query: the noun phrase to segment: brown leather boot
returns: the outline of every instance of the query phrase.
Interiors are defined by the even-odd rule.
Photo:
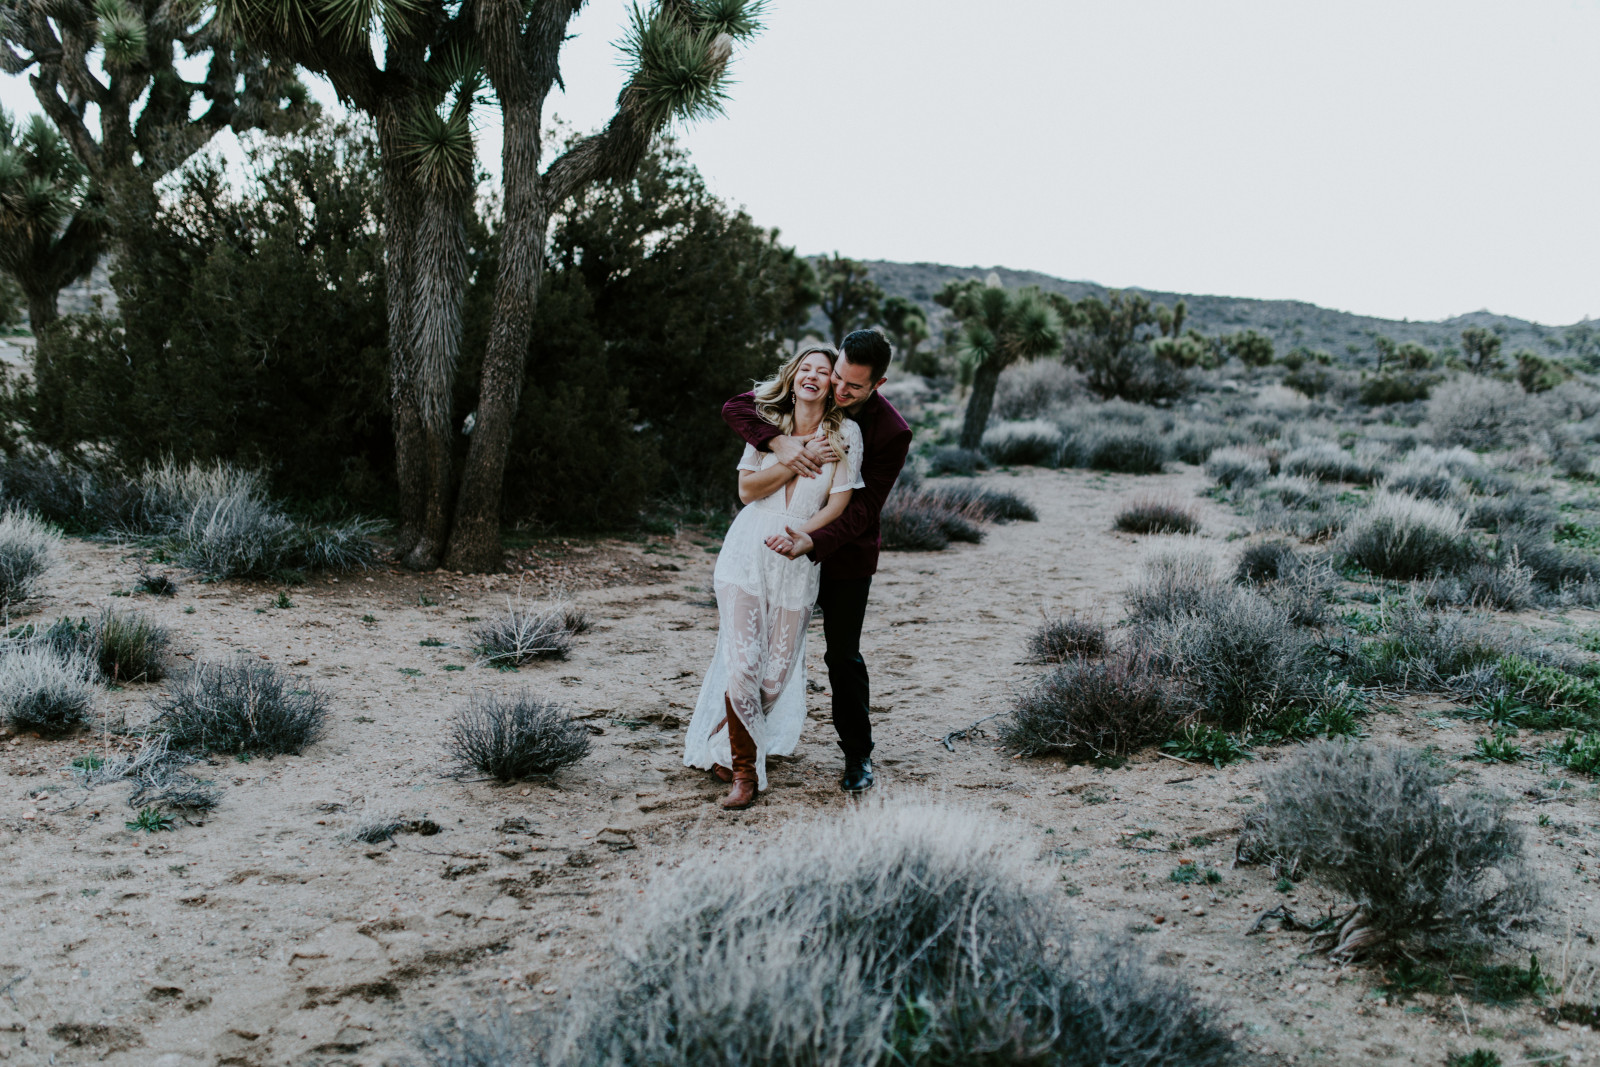
[[[725,783],[731,783],[733,780],[733,772],[729,768],[715,762],[710,770],[716,778]]]
[[[755,765],[758,753],[756,743],[740,719],[730,709],[728,724],[732,769],[732,789],[720,803],[723,808],[731,810],[742,810],[752,805],[756,799],[758,778]]]

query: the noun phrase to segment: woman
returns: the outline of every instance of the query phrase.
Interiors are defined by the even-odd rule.
[[[820,569],[805,557],[792,560],[781,554],[790,545],[785,526],[813,533],[842,515],[854,490],[862,487],[863,435],[855,422],[846,418],[831,393],[831,376],[836,353],[829,345],[806,347],[754,391],[757,411],[785,433],[800,437],[825,436],[841,460],[824,466],[817,477],[802,479],[776,463],[776,457],[747,445],[739,466],[739,496],[745,505],[729,528],[715,565],[714,586],[720,614],[719,639],[686,737],[685,765],[709,769],[733,786],[721,806],[731,809],[747,808],[766,785],[765,762],[767,755],[792,753],[807,713],[804,662],[807,628],[819,586]]]

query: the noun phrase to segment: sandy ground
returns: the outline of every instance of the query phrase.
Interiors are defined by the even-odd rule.
[[[716,638],[709,586],[715,539],[688,532],[642,542],[545,542],[520,554],[527,576],[352,575],[291,589],[292,608],[270,607],[276,586],[186,583],[174,599],[112,595],[131,587],[140,563],[118,546],[75,542],[33,618],[136,606],[171,627],[187,659],[259,656],[306,674],[333,699],[327,738],[301,756],[202,767],[226,792],[205,823],[154,835],[127,831],[124,788],[83,792],[63,770],[73,757],[111,744],[105,735],[49,742],[31,736],[0,741],[0,884],[0,1061],[63,1064],[379,1064],[404,1062],[416,1026],[504,1001],[515,1011],[560,1010],[576,980],[597,961],[643,880],[702,848],[764,835],[800,814],[846,810],[825,694],[813,691],[810,729],[796,756],[773,767],[773,789],[744,814],[718,811],[719,784],[681,766],[681,733]],[[1115,619],[1119,594],[1158,539],[1112,533],[1112,514],[1130,494],[1156,490],[1190,498],[1204,483],[1194,469],[1149,479],[1051,470],[987,475],[1033,500],[1041,521],[991,528],[985,542],[936,554],[885,554],[863,638],[872,671],[880,792],[930,791],[1025,826],[1092,928],[1127,934],[1213,1001],[1252,1062],[1443,1064],[1447,1052],[1492,1047],[1509,1063],[1600,1061],[1600,1035],[1549,1024],[1535,1005],[1504,1009],[1423,994],[1403,1004],[1384,1001],[1371,969],[1333,969],[1295,934],[1245,933],[1260,912],[1285,902],[1265,869],[1229,867],[1240,819],[1254,799],[1259,762],[1215,770],[1149,754],[1118,770],[1007,758],[989,733],[943,746],[941,737],[1000,710],[1039,669],[1019,661],[1041,609],[1096,608]],[[510,786],[452,778],[441,747],[448,717],[474,690],[526,688],[565,701],[602,731],[589,758],[547,783]],[[1516,808],[1554,891],[1549,925],[1531,943],[1549,971],[1594,961],[1595,791],[1587,780],[1556,793],[1536,763],[1504,768],[1466,764],[1469,780],[1522,796]],[[530,595],[565,587],[596,622],[568,659],[504,673],[473,665],[469,620],[494,613],[520,587]],[[1442,702],[1420,701],[1370,719],[1373,736],[1465,754],[1481,728],[1437,715]],[[443,831],[373,847],[348,840],[350,827],[377,812],[429,816]],[[148,719],[155,685],[109,693],[104,712],[134,728]],[[1224,556],[1241,520],[1205,500],[1203,541]],[[1220,884],[1184,887],[1168,879],[1181,858],[1220,869]],[[1335,903],[1305,885],[1287,899],[1302,916]],[[810,678],[825,687],[820,633],[811,646]]]

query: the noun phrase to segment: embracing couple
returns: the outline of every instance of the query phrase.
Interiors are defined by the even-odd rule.
[[[870,585],[879,558],[879,513],[907,457],[912,435],[908,424],[880,393],[892,352],[882,333],[862,329],[845,337],[838,351],[826,344],[803,347],[770,379],[725,404],[723,417],[747,444],[737,470],[742,509],[729,528],[714,568],[714,587],[720,615],[719,640],[686,735],[685,765],[710,770],[732,787],[721,806],[732,809],[748,808],[766,785],[766,756],[792,754],[806,717],[805,655],[807,628],[814,606],[822,608],[834,724],[846,762],[841,788],[856,793],[872,786],[868,673],[859,646]]]

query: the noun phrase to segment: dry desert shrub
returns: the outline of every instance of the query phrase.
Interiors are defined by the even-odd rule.
[[[1286,714],[1315,708],[1327,702],[1330,688],[1327,659],[1308,635],[1294,625],[1287,608],[1247,589],[1223,586],[1199,598],[1190,611],[1145,624],[1142,632],[1152,648],[1159,650],[1166,670],[1183,683],[1205,716],[1227,729],[1275,729]]]
[[[970,476],[981,470],[987,469],[988,464],[980,452],[953,446],[936,447],[927,455],[928,476],[951,475]]]
[[[1171,737],[1187,718],[1187,707],[1171,680],[1153,667],[1150,654],[1135,645],[1120,649],[1103,659],[1073,658],[1043,676],[1021,694],[1001,729],[1003,743],[1025,756],[1054,754],[1077,760],[1125,756]]]
[[[368,520],[354,519],[335,524],[309,525],[295,522],[268,498],[264,482],[258,473],[220,462],[208,465],[168,462],[147,468],[141,476],[138,515],[127,532],[168,537],[175,543],[179,562],[212,579],[247,576],[268,576],[285,569],[350,569],[367,567],[376,556],[377,547],[371,539],[382,525]]]
[[[587,616],[565,599],[539,604],[515,602],[508,599],[505,612],[478,625],[471,631],[477,642],[476,650],[486,664],[510,667],[541,658],[564,658],[570,650],[573,638],[588,628]]]
[[[57,736],[89,724],[95,701],[95,662],[87,653],[75,648],[61,649],[43,641],[27,641],[0,652],[0,715],[15,732],[34,731],[46,736]]]
[[[1480,670],[1490,671],[1502,657],[1522,651],[1526,643],[1482,616],[1430,610],[1417,600],[1405,600],[1389,610],[1381,636],[1363,646],[1359,655],[1346,665],[1353,682],[1364,685],[1387,685],[1416,690],[1454,690],[1477,685],[1467,677]]]
[[[1271,473],[1271,464],[1261,449],[1238,446],[1216,448],[1204,462],[1204,473],[1225,488],[1249,488],[1267,479]]]
[[[1483,465],[1477,456],[1458,446],[1442,450],[1421,444],[1390,469],[1382,484],[1386,490],[1434,500],[1453,500],[1465,497],[1470,490],[1469,475],[1479,475]]]
[[[1473,561],[1476,555],[1461,511],[1452,506],[1398,492],[1378,491],[1365,509],[1358,513],[1345,530],[1338,549],[1345,560],[1381,577],[1408,580],[1461,569]]]
[[[1280,469],[1285,474],[1302,476],[1325,482],[1346,482],[1362,484],[1371,483],[1383,474],[1383,465],[1376,458],[1351,454],[1330,441],[1314,440],[1293,449],[1281,460]]]
[[[221,800],[221,790],[190,775],[187,768],[200,762],[199,758],[172,749],[170,734],[158,732],[146,736],[133,751],[111,756],[98,766],[91,765],[82,772],[84,785],[90,788],[108,784],[133,783],[133,788],[125,803],[136,810],[150,807],[199,815],[211,811]]]
[[[1207,422],[1189,422],[1184,424],[1173,433],[1170,441],[1172,458],[1182,462],[1197,465],[1205,464],[1215,452],[1233,444],[1239,437],[1238,432]]]
[[[235,663],[201,663],[170,681],[165,693],[154,702],[158,712],[154,728],[168,732],[175,747],[203,752],[258,755],[297,754],[320,737],[324,729],[328,704],[325,695],[309,686],[303,678],[290,677],[270,663],[241,660]]]
[[[1199,612],[1206,603],[1226,593],[1224,583],[1217,577],[1215,561],[1201,549],[1157,553],[1144,562],[1140,579],[1124,594],[1130,616],[1136,622],[1170,621]]]
[[[940,485],[926,491],[929,496],[975,522],[1037,521],[1037,513],[1031,504],[1015,492],[970,482]]]
[[[1233,1059],[1232,1044],[1185,987],[1147,967],[1131,948],[1081,936],[1025,844],[1006,829],[949,806],[902,802],[790,825],[770,840],[698,856],[652,882],[617,936],[614,963],[596,977],[562,1032],[543,1045],[551,1067],[630,1064],[669,1067],[733,1064],[804,1067],[874,1064],[1154,1067],[1160,1063],[1207,1067]]]
[[[1284,871],[1309,875],[1350,899],[1355,907],[1317,940],[1339,960],[1365,955],[1493,947],[1536,920],[1543,890],[1524,854],[1522,836],[1502,802],[1466,792],[1443,793],[1440,771],[1422,754],[1377,745],[1324,742],[1310,744],[1262,774],[1263,803],[1250,814],[1241,837],[1241,854]]]
[[[591,745],[589,728],[572,718],[561,705],[539,699],[526,689],[512,694],[475,694],[452,720],[446,744],[447,753],[463,768],[470,768],[504,782],[549,774],[586,756]]]
[[[1142,430],[1131,428],[1116,428],[1107,430],[1085,444],[1080,451],[1081,465],[1091,469],[1135,474],[1160,473],[1168,456],[1168,446],[1164,439],[1151,436]]]
[[[1003,465],[1030,465],[1052,467],[1057,464],[1064,441],[1062,432],[1054,423],[1042,420],[1031,420],[1018,422],[1005,422],[991,427],[983,434],[981,445],[984,456],[992,463]]]
[[[1197,508],[1174,499],[1147,496],[1135,499],[1118,511],[1114,523],[1115,528],[1121,531],[1138,534],[1191,534],[1199,532],[1200,524]]]
[[[1060,663],[1075,657],[1101,655],[1107,647],[1107,631],[1102,621],[1073,612],[1060,616],[1046,616],[1041,626],[1030,636],[1028,646],[1030,660],[1036,662]]]
[[[0,607],[7,607],[30,597],[36,593],[39,581],[57,560],[61,539],[58,533],[30,512],[14,507],[0,513]]]
[[[1484,450],[1524,443],[1535,435],[1541,422],[1539,403],[1516,385],[1474,375],[1462,375],[1434,389],[1427,404],[1427,422],[1436,441],[1442,444]]]
[[[1002,372],[997,382],[993,408],[993,418],[1004,420],[1024,420],[1037,418],[1056,408],[1066,406],[1083,393],[1079,377],[1057,360],[1036,360],[1012,365]]]
[[[897,485],[890,493],[880,514],[880,526],[883,545],[886,549],[908,551],[938,551],[948,547],[950,541],[979,542],[983,535],[977,524],[933,491],[909,488]]]
[[[1423,600],[1430,606],[1465,606],[1482,609],[1506,611],[1522,611],[1534,607],[1539,601],[1534,572],[1521,562],[1519,549],[1513,543],[1504,559],[1474,563],[1459,574],[1438,577],[1430,581],[1422,591]]]
[[[1258,584],[1272,582],[1291,577],[1301,569],[1302,564],[1298,555],[1292,545],[1282,539],[1253,543],[1242,550],[1234,571],[1234,581],[1243,584]]]

